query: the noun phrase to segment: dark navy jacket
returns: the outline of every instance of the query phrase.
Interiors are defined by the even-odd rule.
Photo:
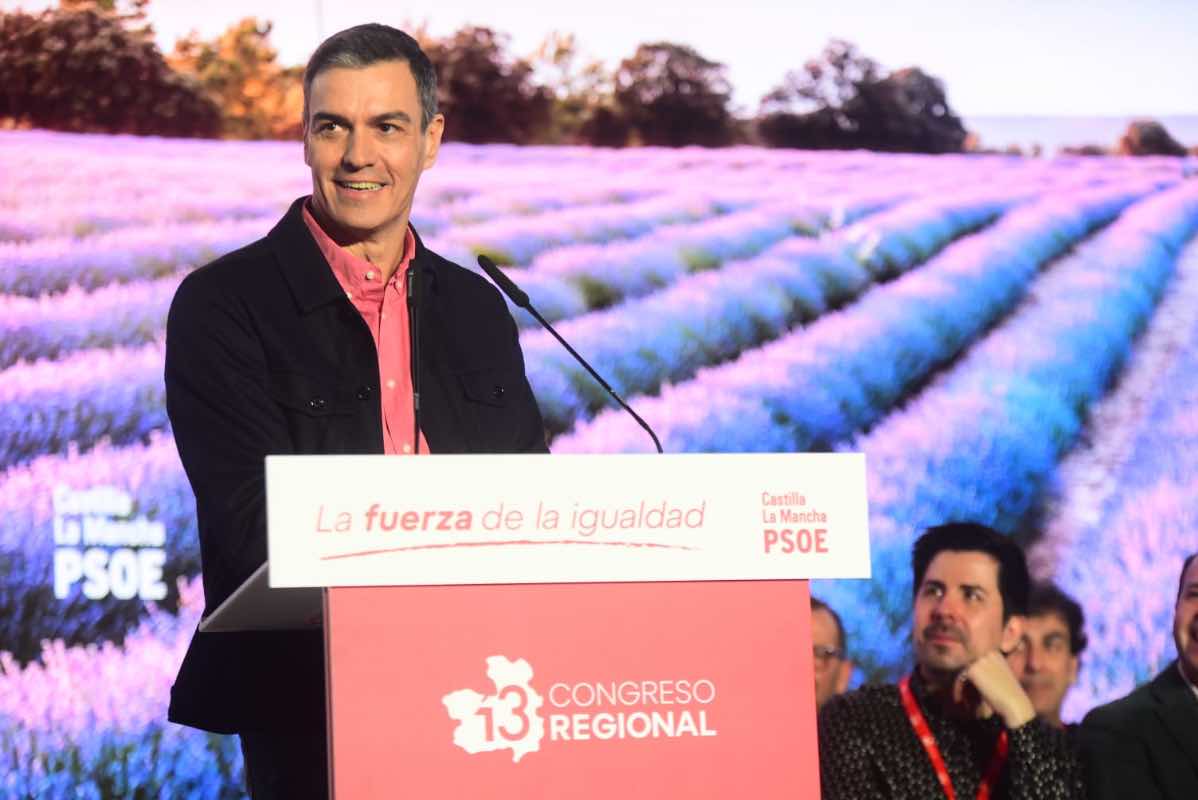
[[[207,613],[214,609],[266,559],[264,461],[267,454],[366,454],[383,452],[377,351],[366,323],[346,296],[301,218],[302,197],[266,237],[194,271],[179,286],[168,317],[165,374],[167,407],[179,453],[195,495]],[[546,452],[542,420],[526,378],[515,325],[497,291],[487,281],[425,249],[418,236],[414,264],[421,272],[426,289],[420,316],[421,428],[431,452]],[[324,713],[323,641],[320,632],[195,633],[171,693],[170,720],[221,733],[287,728],[294,724],[320,723]]]

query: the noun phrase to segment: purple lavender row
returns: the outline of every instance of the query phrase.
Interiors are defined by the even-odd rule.
[[[666,225],[633,240],[597,245],[575,245],[551,250],[527,270],[521,270],[517,279],[541,314],[552,322],[574,317],[627,300],[647,295],[673,283],[690,273],[718,268],[728,261],[750,257],[791,236],[816,234],[827,223],[828,213],[803,203],[773,201],[762,207],[752,208],[689,224]],[[535,328],[540,324],[527,312],[508,303],[520,328]],[[880,201],[854,208],[854,213],[863,213],[881,205]]]
[[[869,582],[820,582],[815,591],[851,614],[846,620],[857,660],[871,673],[897,674],[906,659],[904,627],[909,614],[911,587],[907,561],[912,538],[926,526],[954,519],[976,520],[1006,531],[1016,530],[1054,476],[1060,458],[1078,438],[1088,408],[1101,397],[1130,352],[1174,272],[1179,250],[1198,230],[1198,184],[1191,183],[1136,204],[1105,232],[1086,243],[1032,285],[1024,303],[924,392],[850,447],[865,452],[870,468],[869,500],[873,580]]]
[[[163,347],[159,341],[141,347],[83,350],[56,361],[23,362],[0,372],[0,470],[45,453],[64,452],[69,444],[88,449],[103,438],[121,444],[143,440],[150,432],[167,426],[163,380]]]
[[[163,579],[170,592],[177,578],[199,572],[199,549],[194,517],[194,500],[171,437],[153,434],[148,443],[119,448],[103,443],[84,454],[73,451],[62,455],[44,456],[0,474],[0,563],[5,565],[4,581],[0,581],[0,650],[32,658],[43,639],[65,639],[69,644],[118,640],[144,616],[144,602],[136,597],[123,600],[107,592],[100,600],[86,597],[83,580],[74,581],[56,594],[54,491],[60,487],[79,492],[105,486],[130,496],[134,515],[162,525],[165,531]],[[169,593],[165,600],[168,605],[175,600]]]
[[[555,248],[537,257],[517,278],[539,309],[545,304],[552,310],[544,316],[552,322],[659,290],[689,273],[717,267],[730,260],[748,258],[792,235],[817,235],[831,226],[833,218],[847,223],[884,209],[910,195],[893,191],[885,193],[875,192],[819,203],[793,198],[766,200],[761,206],[694,223],[663,226],[646,237],[603,244],[584,244]],[[528,313],[512,308],[520,327],[534,327],[535,321]],[[563,295],[573,298],[568,305],[557,299]]]
[[[223,222],[182,223],[150,228],[126,228],[80,240],[62,238],[40,240],[26,244],[0,244],[0,293],[35,297],[43,294],[64,291],[73,285],[91,289],[110,284],[165,277],[198,266],[264,235],[277,220],[273,217]]]
[[[177,616],[157,609],[118,646],[107,642],[83,647],[66,647],[62,641],[46,641],[36,662],[22,666],[6,653],[0,653],[0,796],[18,798],[148,797],[216,799],[241,796],[243,766],[236,737],[213,735],[167,723],[164,716],[171,684],[203,605],[199,581],[179,581],[180,610]]]
[[[692,381],[663,387],[660,397],[638,398],[636,407],[657,431],[667,451],[811,450],[825,447],[874,422],[932,369],[945,361],[1014,304],[1037,269],[1096,227],[1109,221],[1137,195],[1127,191],[1094,191],[1053,197],[1010,212],[993,227],[953,243],[918,270],[870,292],[858,302],[729,363],[699,372]],[[554,452],[644,451],[643,432],[610,410],[554,441]]]
[[[20,295],[0,295],[0,370],[22,359],[54,358],[80,349],[145,344],[161,335],[169,302],[183,274],[174,274],[151,282],[109,284],[89,293],[75,286],[64,293],[31,298]],[[533,296],[543,302],[554,320],[583,313],[589,308],[582,293],[572,284],[548,280],[539,282],[531,282]],[[747,227],[742,232],[751,238],[757,232]],[[695,237],[705,235],[701,228]],[[188,268],[182,265],[180,273]]]
[[[733,357],[859,295],[872,283],[922,262],[951,239],[994,220],[1022,197],[1022,193],[968,197],[950,201],[920,201],[897,216],[906,222],[905,234],[913,241],[921,240],[927,249],[909,248],[890,265],[893,272],[872,274],[855,256],[851,241],[788,240],[747,261],[730,263],[718,272],[691,276],[658,293],[565,323],[560,331],[621,393],[652,392],[664,384],[688,378],[701,367]],[[547,334],[536,332],[522,337],[531,382],[550,430],[567,430],[609,402],[573,360],[565,357]],[[625,445],[615,416],[600,415],[595,422],[595,434],[566,435],[555,442],[554,449],[589,446],[613,437]],[[578,431],[592,430],[585,423]]]
[[[0,400],[5,403],[0,430],[0,469],[44,453],[60,452],[71,442],[86,449],[104,436],[118,444],[134,442],[167,425],[163,405],[160,346],[152,344],[136,348],[78,350],[60,361],[45,360],[11,366],[0,373]],[[37,355],[30,345],[66,348],[93,335],[93,325],[101,328],[96,345],[120,335],[139,342],[154,334],[169,303],[172,278],[148,286],[108,287],[96,293],[97,297],[69,293],[53,300],[30,301],[24,305],[8,301],[19,312],[5,319],[7,360],[16,355]],[[789,217],[767,218],[765,239],[783,237],[793,229]],[[738,236],[748,242],[761,241],[761,220],[754,218],[757,228],[743,226]],[[127,309],[123,318],[140,322],[141,326],[123,327],[120,309]],[[72,302],[82,313],[73,320],[70,314]],[[51,312],[35,320],[33,316],[47,310]],[[718,233],[727,238],[726,225]],[[57,301],[66,302],[65,310]]]
[[[33,298],[14,295],[0,295],[0,369],[6,369],[20,360],[30,361],[60,358],[71,352],[91,348],[127,347],[147,344],[161,337],[169,304],[183,275],[172,275],[157,280],[108,285],[89,293],[75,286],[64,293]]]
[[[1198,550],[1198,546],[1198,420],[1198,253],[1198,240],[1192,240],[1178,260],[1178,274],[1150,327],[1155,328],[1167,302],[1173,316],[1160,321],[1180,328],[1168,332],[1163,344],[1176,354],[1164,370],[1152,372],[1152,382],[1134,412],[1125,406],[1120,410],[1131,417],[1128,434],[1091,426],[1096,441],[1114,436],[1122,458],[1109,478],[1112,491],[1106,501],[1085,515],[1084,523],[1071,532],[1056,557],[1058,583],[1081,603],[1086,612],[1089,643],[1079,680],[1067,698],[1065,714],[1077,719],[1088,709],[1121,696],[1155,676],[1177,654],[1171,636],[1176,580],[1184,557]]]

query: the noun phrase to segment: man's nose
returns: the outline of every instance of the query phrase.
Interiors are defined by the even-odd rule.
[[[356,171],[372,165],[374,160],[374,151],[368,136],[352,133],[346,139],[345,149],[342,155],[341,162],[342,168],[348,171]]]
[[[956,620],[960,619],[961,607],[959,602],[950,595],[946,595],[938,599],[932,610],[933,617],[938,620],[948,619],[952,620]]]

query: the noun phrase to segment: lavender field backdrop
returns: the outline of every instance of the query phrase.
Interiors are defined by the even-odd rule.
[[[1092,639],[1066,717],[1130,690],[1174,657],[1168,626],[1182,553],[1198,549],[1198,164],[1180,159],[892,155],[751,149],[606,150],[450,144],[421,184],[413,221],[430,247],[466,266],[484,251],[506,267],[543,312],[654,425],[668,451],[864,451],[868,459],[873,581],[816,582],[812,589],[844,613],[852,654],[868,678],[889,679],[908,667],[909,545],[922,526],[950,519],[979,519],[1025,541],[1039,576],[1056,578],[1086,606]],[[237,740],[205,735],[163,722],[169,686],[202,605],[192,500],[165,417],[161,373],[165,314],[175,287],[188,270],[263,234],[309,183],[298,144],[164,140],[24,132],[0,132],[0,797],[242,797]],[[553,341],[518,311],[528,369],[556,452],[645,452],[649,443]]]

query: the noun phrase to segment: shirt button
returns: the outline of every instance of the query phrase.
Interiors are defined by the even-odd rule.
[[[393,379],[388,379],[386,382],[386,387],[389,389],[394,389],[396,385],[396,381]]]
[[[494,399],[500,399],[504,396],[505,392],[504,387],[498,385],[494,385],[491,394]]]
[[[412,449],[411,445],[409,444],[404,444],[403,447],[403,452],[406,453],[411,453]]]
[[[353,296],[352,292],[347,291],[346,294],[347,298],[351,300],[353,299]]]
[[[316,397],[309,400],[308,405],[312,410],[318,411],[324,409],[326,405],[326,401],[322,398]]]
[[[371,387],[367,385],[357,388],[356,395],[359,400],[366,400],[371,394]]]
[[[376,274],[372,271],[367,271],[365,274],[366,279],[369,280],[373,280]]]

